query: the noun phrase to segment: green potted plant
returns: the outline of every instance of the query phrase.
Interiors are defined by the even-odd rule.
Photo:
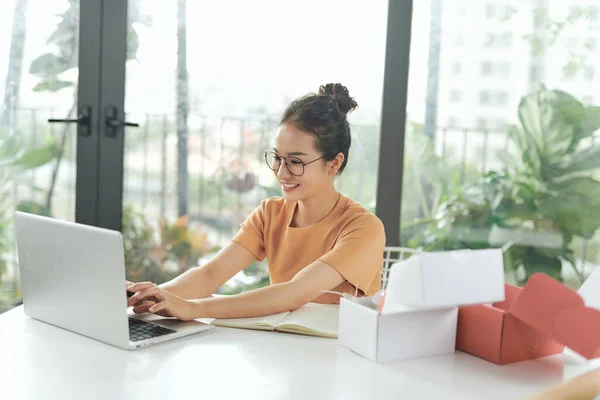
[[[571,245],[575,237],[590,239],[600,227],[600,182],[593,177],[593,172],[600,167],[600,144],[595,144],[590,138],[600,127],[600,107],[586,107],[567,92],[542,89],[523,97],[519,105],[519,125],[510,128],[509,137],[513,151],[500,153],[505,167],[500,171],[490,171],[475,182],[461,187],[448,199],[441,204],[433,223],[412,238],[408,244],[430,250],[506,246],[506,267],[509,272],[518,273],[515,280],[522,285],[532,273],[540,271],[561,280],[563,276],[563,265],[570,265],[580,282],[586,277],[578,268]]]

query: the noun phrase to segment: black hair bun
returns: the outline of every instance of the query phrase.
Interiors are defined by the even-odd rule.
[[[328,95],[333,97],[336,101],[338,105],[341,112],[345,114],[353,110],[358,107],[357,102],[351,97],[348,90],[345,86],[340,83],[328,83],[328,84],[320,86],[318,93],[320,95]]]

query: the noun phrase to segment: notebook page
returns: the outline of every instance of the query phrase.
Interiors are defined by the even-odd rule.
[[[261,317],[240,318],[224,319],[216,319],[211,323],[216,326],[253,329],[272,329],[278,325],[290,312],[283,312],[275,314]]]
[[[339,305],[329,304],[309,303],[290,313],[278,326],[284,328],[288,326],[295,326],[304,327],[316,332],[320,332],[332,336],[337,336],[338,332],[339,312]]]

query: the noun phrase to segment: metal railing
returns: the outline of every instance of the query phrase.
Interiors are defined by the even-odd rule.
[[[227,213],[227,208],[233,206],[242,211],[244,204],[259,203],[262,195],[274,193],[278,190],[275,180],[269,181],[270,173],[263,164],[262,152],[269,148],[277,126],[277,119],[272,116],[209,116],[191,112],[188,135],[189,183],[188,201],[190,216],[199,219]],[[153,208],[161,218],[176,213],[177,187],[175,114],[142,114],[140,128],[128,129],[126,136],[124,189],[125,201],[130,201],[144,209]],[[485,130],[456,127],[438,127],[434,141],[435,151],[442,158],[451,158],[460,165],[460,182],[464,183],[466,170],[471,166],[482,172],[500,165],[496,152],[509,150],[508,136],[504,130]],[[59,141],[66,132],[67,145],[56,183],[64,214],[74,211],[76,142],[74,127],[65,126],[65,131],[45,121],[60,114],[58,109],[22,108],[17,111],[17,129],[25,134],[27,141],[32,148],[42,145],[44,134],[49,134]],[[353,139],[348,167],[337,183],[339,189],[362,204],[374,209],[379,145],[379,129],[377,125],[356,124],[352,126]],[[11,195],[16,203],[24,195],[39,198],[48,185],[48,175],[51,165],[32,171],[28,178],[30,186],[37,189],[22,194],[16,185]],[[253,199],[247,193],[257,185],[265,189]],[[232,175],[238,167],[238,178]]]
[[[211,116],[190,112],[188,137],[189,183],[188,201],[190,216],[199,218],[228,212],[228,207],[237,207],[241,212],[245,205],[257,205],[264,196],[277,192],[278,186],[262,160],[262,153],[270,147],[277,125],[277,118],[267,115],[238,117],[232,116]],[[131,201],[143,209],[154,208],[160,217],[176,214],[177,182],[177,137],[174,114],[142,114],[139,128],[127,130],[125,142],[125,170],[124,187],[125,201]],[[475,170],[481,173],[502,167],[498,152],[512,152],[507,131],[500,129],[477,129],[461,127],[437,127],[433,144],[436,155],[458,166],[461,185],[465,182],[467,171]],[[70,125],[58,127],[46,122],[48,118],[60,116],[64,110],[48,108],[21,108],[16,112],[17,130],[23,133],[26,145],[32,148],[42,145],[45,135],[49,134],[59,142],[66,138],[65,153],[58,172],[56,196],[60,197],[58,215],[67,217],[74,213],[75,200],[76,152],[75,128]],[[348,167],[337,183],[339,189],[365,206],[374,210],[379,147],[379,127],[374,124],[356,124],[352,126],[353,139]],[[11,194],[14,202],[22,198],[43,200],[55,162],[30,172],[27,184],[31,189],[22,194],[23,182],[18,182]],[[411,143],[406,143],[406,151],[410,150]],[[263,191],[251,191],[259,186]],[[598,135],[589,140],[594,143]]]

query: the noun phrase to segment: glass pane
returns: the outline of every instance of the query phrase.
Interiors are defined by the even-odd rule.
[[[73,118],[75,114],[78,52],[78,30],[79,18],[78,1],[50,0],[4,0],[0,17],[0,61],[0,95],[2,100],[0,113],[0,312],[20,303],[19,277],[13,223],[13,216],[16,209],[55,217],[66,220],[73,220],[75,213],[75,168],[76,132],[75,127],[68,124],[53,125],[46,122],[50,118]]]
[[[453,0],[414,2],[414,9],[409,86],[408,131],[406,142],[401,227],[402,245],[433,250],[504,247],[507,282],[522,284],[535,272],[543,272],[577,288],[598,263],[600,244],[600,146],[596,139],[600,133],[600,109],[591,106],[600,104],[597,47],[600,34],[598,1],[559,2],[511,1],[503,2]]]
[[[254,1],[187,2],[187,13],[180,26],[187,34],[187,45],[178,53],[178,1],[141,0],[129,2],[130,25],[127,48],[136,50],[127,65],[126,108],[128,119],[142,122],[140,129],[129,129],[126,136],[124,194],[124,228],[126,239],[128,275],[131,279],[148,279],[161,282],[197,264],[199,258],[208,257],[229,241],[247,215],[265,198],[282,194],[272,172],[265,164],[263,154],[272,144],[280,113],[292,99],[318,89],[321,84],[338,81],[347,86],[359,104],[359,109],[350,114],[353,135],[349,163],[337,185],[342,192],[374,211],[376,184],[387,12],[387,2],[308,1],[300,4],[262,0]],[[232,291],[268,282],[264,266],[253,265],[222,290]],[[187,61],[187,83],[178,78],[178,62],[182,62],[184,55]],[[176,239],[165,239],[175,229],[188,229],[190,235]],[[177,120],[178,96],[189,117]],[[178,194],[178,180],[187,176],[187,189]],[[187,169],[177,163],[183,153],[187,158]],[[188,143],[178,150],[178,137],[185,137]],[[177,215],[187,216],[177,226]],[[308,26],[317,17],[318,28]],[[178,253],[183,248],[193,248],[192,252]],[[187,202],[187,210],[179,208],[181,202]]]

